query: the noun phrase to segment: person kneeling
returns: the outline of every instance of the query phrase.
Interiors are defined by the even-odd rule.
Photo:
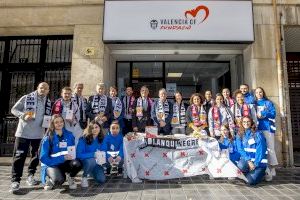
[[[262,180],[265,175],[265,171],[267,166],[267,147],[266,140],[262,132],[256,130],[256,127],[253,121],[250,117],[242,117],[242,124],[236,137],[236,141],[238,150],[241,155],[241,158],[238,163],[238,167],[245,175],[248,181],[248,185],[254,185],[258,184]]]
[[[61,115],[56,114],[52,116],[50,127],[47,131],[47,133],[42,140],[40,150],[40,158],[42,165],[41,174],[42,178],[42,182],[45,190],[51,190],[54,186],[58,186],[63,184],[67,178],[69,185],[69,189],[76,189],[77,187],[74,178],[81,168],[81,165],[79,161],[75,159],[75,139],[72,133],[68,131],[64,128],[65,123]],[[47,175],[49,180],[46,182]]]
[[[83,135],[79,140],[78,145],[76,150],[77,160],[78,158],[83,166],[83,172],[81,184],[82,187],[87,187],[89,186],[87,176],[89,175],[94,178],[94,180],[98,183],[104,183],[106,179],[104,173],[103,167],[101,165],[101,161],[97,162],[98,158],[97,157],[98,153],[101,153],[102,148],[102,144],[104,136],[103,130],[100,124],[94,120],[89,123],[89,124],[85,130]]]
[[[121,175],[123,171],[124,156],[123,151],[123,136],[121,132],[120,131],[120,127],[117,121],[113,121],[111,125],[110,124],[110,129],[109,133],[105,136],[103,143],[103,149],[106,153],[107,162],[107,175],[110,175],[111,172],[114,173],[117,171],[118,175]]]

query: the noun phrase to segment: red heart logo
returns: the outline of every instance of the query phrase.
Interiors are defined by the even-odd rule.
[[[185,12],[185,18],[186,16],[186,19],[188,14],[195,18],[200,10],[204,10],[205,11],[205,15],[204,19],[199,23],[201,23],[206,20],[209,15],[209,11],[208,7],[204,6],[205,5],[201,5],[195,8],[196,9],[189,10]]]

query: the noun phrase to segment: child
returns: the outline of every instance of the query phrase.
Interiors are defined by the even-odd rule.
[[[113,121],[110,126],[110,130],[108,134],[105,137],[103,143],[103,149],[106,153],[107,165],[107,175],[110,175],[110,170],[115,167],[117,167],[118,175],[121,175],[123,171],[124,154],[123,153],[123,136],[120,130],[120,126],[117,121]]]
[[[231,161],[235,164],[240,160],[240,155],[237,149],[235,139],[231,132],[229,130],[229,126],[226,124],[225,124],[221,126],[221,136],[219,140],[219,145],[221,150],[226,149],[228,149],[229,153],[229,157]]]

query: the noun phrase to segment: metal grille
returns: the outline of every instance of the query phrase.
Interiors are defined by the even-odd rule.
[[[300,149],[300,61],[287,61],[288,80],[289,88],[290,100],[291,120],[292,124],[293,144],[295,149]]]
[[[9,62],[12,63],[38,63],[40,59],[40,53],[41,43],[41,39],[19,39],[15,40],[11,40],[10,47]]]
[[[47,36],[43,37],[10,37],[0,38],[0,75],[1,79],[0,86],[0,99],[1,97],[0,112],[1,117],[0,126],[1,131],[0,138],[0,143],[4,144],[0,146],[0,155],[4,155],[11,154],[12,150],[12,145],[8,145],[14,143],[14,137],[18,122],[18,119],[11,114],[10,111],[13,105],[24,95],[34,91],[38,83],[42,81],[48,82],[50,87],[50,98],[53,101],[59,97],[61,88],[70,84],[70,78],[71,74],[70,70],[71,66],[73,42],[72,36]]]

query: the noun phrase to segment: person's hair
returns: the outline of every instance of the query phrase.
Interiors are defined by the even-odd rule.
[[[190,98],[190,101],[189,102],[191,106],[193,103],[194,96],[195,98],[196,96],[200,98],[201,103],[202,105],[204,101],[204,97],[199,93],[193,93]]]
[[[118,121],[119,120],[113,120],[111,124],[110,123],[110,128],[114,125],[118,125],[119,126],[119,130],[120,129],[120,125]],[[122,130],[120,130],[120,131],[121,131]]]
[[[72,91],[71,87],[70,87],[66,86],[68,87],[63,87],[61,90],[61,92],[66,91],[71,91],[72,93]]]
[[[46,132],[46,135],[49,136],[49,140],[52,142],[54,135],[55,130],[55,126],[54,123],[55,119],[60,118],[63,120],[63,121],[65,125],[65,122],[63,118],[60,114],[54,114],[51,118],[50,126],[49,127]]]
[[[217,93],[215,96],[215,100],[218,96],[222,97],[223,101],[224,99],[224,98],[222,94],[221,93]]]
[[[86,142],[88,145],[92,144],[93,140],[93,132],[92,134],[93,125],[95,125],[95,123],[98,127],[99,126],[100,131],[97,138],[98,138],[98,142],[101,143],[102,143],[103,140],[105,135],[104,134],[103,128],[102,127],[97,121],[93,120],[88,124],[88,125],[84,131],[83,136],[83,137],[86,141]]]
[[[232,133],[230,131],[229,124],[226,123],[226,124],[221,125],[221,127],[225,127],[228,131],[228,138],[230,141],[231,143],[234,139],[234,135],[232,135]]]
[[[241,124],[239,125],[239,129],[238,133],[240,136],[242,138],[245,132],[245,129],[243,125],[243,120],[247,118],[248,119],[251,121],[251,132],[254,134],[256,130],[256,125],[252,118],[248,116],[244,116],[244,118],[243,116],[240,122]]]
[[[180,94],[182,97],[182,93],[180,91],[176,91],[174,94],[174,100],[176,100],[176,97],[175,99],[176,94]]]
[[[245,83],[242,83],[240,86],[240,87],[244,85],[245,87],[246,85],[249,90],[249,85]]]
[[[110,86],[109,90],[113,89],[117,91],[118,91],[117,87],[115,86]]]
[[[159,88],[159,93],[162,92],[167,93],[166,89],[165,88],[161,88],[160,90]]]
[[[144,88],[148,90],[149,91],[148,87],[145,85],[144,85],[139,89],[142,90]]]
[[[40,85],[47,85],[49,88],[49,84],[46,82],[41,82],[37,85],[37,89]]]
[[[241,91],[238,89],[234,91],[233,96],[236,101],[236,97],[238,94],[242,94],[243,95]]]
[[[85,85],[81,82],[75,82],[73,86],[73,90],[74,89],[79,85]]]
[[[254,91],[256,92],[257,89],[261,89],[263,93],[263,98],[268,99],[264,89],[261,87],[257,87]],[[257,99],[256,94],[254,94],[256,101]]]
[[[224,87],[221,91],[222,94],[224,90],[228,90],[230,94],[231,94],[231,93],[230,89],[225,87],[225,89]]]

